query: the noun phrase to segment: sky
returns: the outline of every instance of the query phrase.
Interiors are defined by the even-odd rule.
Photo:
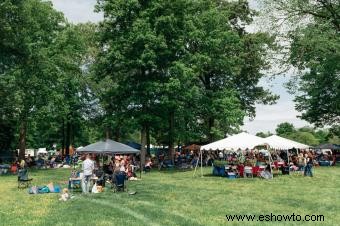
[[[252,134],[256,134],[258,132],[268,132],[266,131],[274,132],[277,125],[283,122],[287,122],[291,123],[296,127],[302,127],[308,125],[308,123],[298,118],[299,113],[295,110],[293,101],[294,97],[288,93],[283,84],[286,83],[291,75],[281,75],[271,79],[265,78],[260,81],[260,84],[269,89],[274,93],[280,95],[280,98],[275,105],[256,105],[256,117],[251,121],[246,118],[242,130],[246,131]],[[96,0],[52,0],[54,7],[59,11],[63,12],[68,21],[74,23],[94,22],[98,22],[102,20],[103,14],[94,12],[94,5],[96,4]],[[255,0],[251,0],[250,5],[256,8],[256,4]],[[256,30],[256,26],[251,28],[252,29]]]

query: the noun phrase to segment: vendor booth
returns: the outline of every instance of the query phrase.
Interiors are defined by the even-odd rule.
[[[227,161],[215,161],[214,164],[213,174],[223,176],[225,176],[227,172],[232,171],[230,168],[238,172],[239,176],[244,174],[259,175],[260,172],[264,170],[266,164],[271,171],[272,168],[276,169],[287,170],[282,174],[286,173],[289,174],[290,167],[288,150],[293,149],[299,150],[311,148],[307,145],[297,142],[275,135],[265,138],[258,137],[244,132],[240,133],[212,143],[202,146],[200,150],[201,168],[201,175],[203,174],[202,167],[202,163],[203,153],[206,152],[219,151],[222,158],[227,153],[233,153],[233,157]],[[272,155],[275,150],[286,153],[287,159],[287,164],[282,159],[273,162]],[[247,161],[244,161],[245,155],[247,155]],[[255,162],[248,162],[253,160]],[[196,173],[196,166],[194,174]]]
[[[246,149],[250,150],[256,147],[263,147],[268,148],[267,144],[263,138],[255,136],[245,132],[241,132],[241,133],[231,136],[215,142],[205,145],[200,148],[201,171],[201,176],[203,176],[202,161],[203,163],[203,152],[212,151],[224,151],[241,152],[241,150],[246,150]],[[219,173],[221,176],[223,172],[228,172],[228,169],[231,173],[237,170],[243,174],[243,172],[246,173],[244,168],[238,168],[240,169],[234,168],[238,166],[234,165],[228,165],[222,162],[218,162],[218,164],[214,163],[217,167],[213,170],[219,170]],[[194,175],[195,175],[197,167],[196,165]],[[260,171],[260,167],[258,166],[258,167]],[[270,155],[267,156],[270,158]],[[268,160],[271,162],[271,159]],[[219,169],[216,168],[219,167]]]
[[[136,154],[140,152],[140,150],[135,149],[127,145],[108,139],[105,139],[107,140],[97,142],[84,147],[78,148],[75,152],[82,154],[87,154],[89,153],[97,155],[102,157],[103,168],[104,166],[104,156],[116,155],[117,154],[125,155]],[[105,186],[105,182],[106,180],[104,172],[104,167],[103,170],[99,173],[101,174],[90,178],[90,180],[93,180],[93,183],[98,183],[98,181]],[[69,188],[72,188],[75,183],[80,183],[81,181],[82,176],[77,175],[73,175],[69,180]],[[125,174],[124,177],[125,179]]]

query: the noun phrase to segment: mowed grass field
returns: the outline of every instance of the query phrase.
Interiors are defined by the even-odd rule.
[[[142,181],[128,181],[128,190],[138,192],[134,195],[129,195],[125,192],[115,193],[109,190],[99,194],[92,194],[85,196],[80,193],[74,193],[75,198],[66,202],[58,201],[60,194],[49,194],[29,195],[26,189],[21,190],[17,189],[17,176],[0,176],[0,225],[123,225],[340,225],[340,167],[319,167],[314,170],[315,176],[311,178],[298,175],[278,176],[271,180],[263,180],[256,178],[230,180],[223,178],[210,176],[212,168],[204,168],[205,177],[193,176],[193,171],[180,172],[172,171],[155,171],[142,175]],[[257,221],[249,222],[226,221],[226,214],[244,214],[263,215],[272,213],[278,215],[292,214],[304,216],[309,215],[324,215],[324,222],[261,222]],[[51,182],[67,187],[66,182],[70,173],[70,169],[48,169],[50,170],[30,171],[30,176],[34,178],[33,185],[44,185]]]

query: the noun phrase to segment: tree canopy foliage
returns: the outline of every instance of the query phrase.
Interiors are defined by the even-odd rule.
[[[90,23],[74,25],[69,23],[60,12],[56,11],[50,2],[39,0],[5,0],[0,3],[0,106],[0,149],[20,148],[20,154],[22,158],[26,146],[50,146],[55,143],[68,153],[69,146],[87,144],[105,136],[120,141],[133,139],[142,143],[142,162],[151,143],[169,146],[169,158],[174,154],[174,145],[192,142],[209,142],[223,137],[228,133],[238,132],[245,116],[255,117],[255,103],[274,104],[278,97],[258,84],[269,64],[268,53],[276,47],[274,37],[264,32],[247,32],[246,27],[252,23],[257,13],[249,7],[248,1],[196,0],[98,0],[96,10],[104,13],[104,19],[99,25]],[[293,17],[309,15],[307,23],[288,33],[291,43],[289,62],[300,69],[302,73],[297,87],[296,108],[303,112],[302,117],[317,125],[333,125],[330,133],[337,134],[339,117],[339,32],[338,3],[334,1],[282,1],[271,2],[271,6]],[[321,131],[313,132],[306,129],[296,129],[286,122],[277,128],[277,134],[312,144],[330,139],[329,135]],[[262,137],[270,133],[261,133]]]
[[[77,122],[80,126],[81,115],[84,110],[89,108],[83,105],[88,90],[87,85],[83,78],[83,69],[88,43],[82,29],[87,25],[76,26],[68,24],[63,15],[55,10],[49,2],[37,0],[6,0],[0,4],[1,25],[0,49],[0,72],[1,100],[3,104],[0,109],[3,114],[1,123],[8,127],[6,141],[13,141],[13,133],[17,132],[19,140],[20,157],[23,157],[27,142],[32,142],[36,145],[51,145],[64,139],[64,123],[71,128],[66,128],[66,134],[72,129],[70,124]],[[77,132],[77,127],[72,130]]]
[[[286,23],[288,28],[284,34],[290,45],[288,57],[284,59],[301,71],[290,84],[289,88],[295,92],[296,96],[295,100],[296,104],[296,109],[302,113],[301,118],[317,126],[326,126],[339,127],[340,117],[340,40],[339,31],[340,33],[340,2],[337,0],[289,0],[266,1],[269,10],[273,13],[274,22]]]
[[[265,33],[256,33],[252,34],[245,31],[245,25],[251,23],[254,13],[249,7],[247,1],[230,2],[222,1],[186,1],[182,0],[168,1],[145,1],[123,0],[113,1],[100,0],[97,9],[104,12],[104,20],[101,24],[101,52],[97,62],[97,74],[102,75],[104,80],[109,79],[112,86],[107,90],[109,99],[114,100],[114,104],[107,104],[105,110],[117,122],[125,118],[135,121],[141,130],[142,134],[141,138],[142,146],[146,143],[151,131],[160,143],[166,142],[169,146],[170,153],[175,141],[180,142],[195,139],[203,141],[212,141],[217,138],[224,137],[226,133],[238,130],[246,114],[255,115],[254,103],[259,102],[269,104],[274,103],[277,97],[258,85],[259,79],[264,75],[260,72],[267,64],[264,56],[272,44],[272,38]],[[125,126],[115,124],[116,129]],[[113,102],[106,99],[105,103]]]
[[[283,137],[302,143],[312,146],[315,146],[319,144],[329,143],[333,143],[336,144],[340,142],[339,138],[336,133],[329,129],[320,130],[322,129],[316,129],[309,127],[295,128],[293,124],[286,122],[277,125],[276,132],[277,135]],[[263,134],[260,131],[259,135]]]

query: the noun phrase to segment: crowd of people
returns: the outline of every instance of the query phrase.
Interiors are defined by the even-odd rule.
[[[77,175],[72,175],[75,177],[79,177],[80,171],[83,175],[81,176],[82,180],[82,189],[85,194],[89,192],[91,178],[96,177],[96,185],[105,186],[105,182],[108,181],[111,183],[115,183],[116,177],[118,175],[123,175],[126,180],[138,180],[136,175],[136,171],[139,167],[139,162],[135,155],[124,155],[106,156],[106,161],[102,158],[101,160],[99,155],[84,154],[78,158],[77,164],[81,165],[80,170]],[[150,159],[147,159],[144,170],[151,167],[152,164]]]
[[[293,171],[303,170],[308,171],[304,174],[311,174],[309,168],[314,166],[318,166],[320,161],[329,161],[331,164],[335,162],[333,153],[329,152],[323,152],[312,150],[300,150],[292,149],[287,152],[286,150],[276,150],[268,152],[264,152],[260,150],[250,150],[227,151],[207,151],[203,152],[202,161],[202,166],[212,166],[215,160],[226,161],[232,165],[236,165],[240,164],[251,167],[258,166],[267,166],[270,160],[273,162],[282,162]],[[168,165],[172,165],[180,167],[194,168],[201,165],[200,158],[200,152],[191,150],[175,151],[174,162],[167,158],[163,151],[152,157],[150,156],[146,158],[145,166],[140,166],[139,156],[131,155],[118,155],[106,157],[104,163],[100,156],[91,155],[91,159],[94,161],[95,169],[103,169],[106,174],[112,175],[121,172],[125,172],[130,181],[136,179],[136,171],[142,167],[142,171],[148,171],[153,167],[158,166],[159,169]],[[11,166],[10,171],[14,173],[19,169],[27,167],[48,168],[71,167],[76,164],[80,160],[85,160],[85,156],[79,156],[76,154],[62,156],[59,151],[54,155],[40,154],[35,157],[29,155],[23,160],[19,161],[18,156]],[[269,152],[271,159],[269,158]]]
[[[54,168],[61,167],[65,164],[69,164],[70,163],[65,156],[64,159],[61,154],[58,152],[54,155],[49,156],[48,154],[38,154],[38,155],[34,157],[29,154],[23,159],[19,161],[19,157],[15,155],[15,159],[11,165],[11,171],[14,173],[17,169],[24,168],[30,168],[35,167],[39,169],[42,168]]]
[[[139,160],[137,160],[136,156],[132,155],[117,155],[108,159],[108,161],[104,166],[104,172],[110,175],[119,174],[117,173],[124,172],[129,180],[133,180],[137,179],[135,171],[140,168],[139,164]]]
[[[256,167],[260,166],[266,169],[270,166],[275,169],[281,169],[283,173],[287,173],[294,171],[298,171],[303,172],[305,176],[313,176],[312,170],[313,166],[319,166],[320,161],[329,161],[329,165],[334,164],[335,160],[334,156],[331,152],[325,153],[319,151],[311,150],[298,150],[294,149],[288,150],[273,150],[269,151],[259,150],[253,149],[255,150],[251,150],[225,151],[227,152],[219,151],[220,152],[209,151],[203,154],[204,163],[207,165],[211,162],[218,160],[227,162],[230,166],[236,165],[240,165],[243,167]]]

